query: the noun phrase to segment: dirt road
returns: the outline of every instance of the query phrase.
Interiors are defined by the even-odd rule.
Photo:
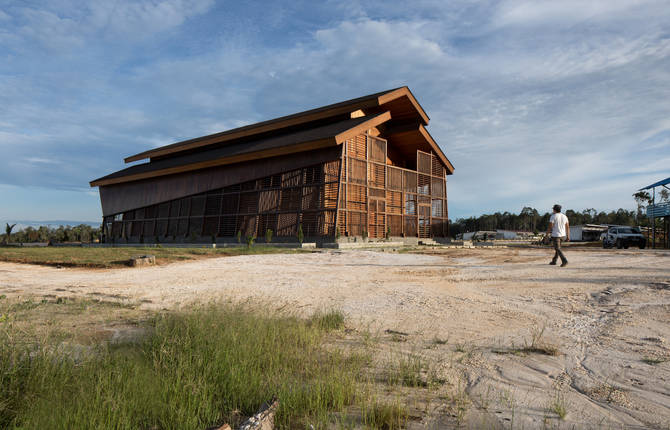
[[[162,308],[212,300],[260,300],[278,308],[285,306],[307,314],[317,309],[338,308],[347,314],[350,326],[383,334],[385,330],[407,333],[406,342],[388,345],[418,352],[440,364],[447,376],[460,372],[471,404],[463,420],[469,427],[542,428],[670,428],[670,251],[576,249],[569,248],[566,252],[571,264],[564,268],[548,265],[548,249],[495,249],[427,251],[423,254],[403,254],[362,251],[333,251],[309,254],[263,255],[215,258],[141,269],[81,270],[0,263],[0,293],[9,296],[84,296],[141,302],[143,307]],[[557,348],[557,356],[522,351],[536,342]],[[420,424],[426,427],[439,427],[441,418],[438,412]],[[440,407],[438,400],[432,403],[437,411]]]

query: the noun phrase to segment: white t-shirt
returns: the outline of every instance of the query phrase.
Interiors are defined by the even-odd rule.
[[[551,235],[553,237],[561,237],[566,236],[566,227],[568,224],[568,217],[561,213],[553,213],[551,216],[549,221],[553,224]]]

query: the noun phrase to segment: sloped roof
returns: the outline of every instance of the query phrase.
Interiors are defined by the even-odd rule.
[[[259,159],[340,144],[346,140],[370,128],[375,127],[389,120],[391,116],[389,111],[372,116],[366,116],[344,120],[329,124],[259,139],[241,142],[232,142],[228,145],[215,147],[196,152],[191,152],[132,166],[95,180],[90,183],[91,186],[99,186],[144,179],[151,177],[183,172],[221,165],[230,164],[251,159]]]
[[[364,110],[368,114],[389,111],[394,119],[400,119],[407,116],[419,121],[424,125],[428,124],[429,118],[417,101],[407,86],[405,86],[325,106],[221,132],[175,143],[136,154],[125,159],[126,163],[154,157],[163,156],[189,150],[208,145],[221,143],[302,124],[339,115],[347,115],[356,110]]]

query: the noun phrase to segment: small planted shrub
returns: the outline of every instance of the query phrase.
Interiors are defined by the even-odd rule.
[[[253,244],[255,240],[255,237],[252,235],[247,235],[246,238],[246,243],[248,248],[250,248]]]
[[[387,227],[387,229],[385,235],[385,239],[388,240],[390,239],[391,231],[390,227]]]
[[[267,229],[265,235],[265,241],[266,243],[270,243],[272,239],[273,234],[273,230],[269,229]]]
[[[303,225],[299,224],[297,234],[298,241],[302,244],[304,240],[304,235],[303,231],[302,226]]]
[[[368,237],[368,232],[365,230],[363,230],[362,235],[363,240],[365,241]]]
[[[337,240],[339,239],[341,235],[340,234],[339,226],[336,226],[335,229],[335,239]]]
[[[241,230],[237,232],[237,241],[240,245],[242,242],[242,234]]]

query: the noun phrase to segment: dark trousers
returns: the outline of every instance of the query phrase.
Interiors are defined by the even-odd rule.
[[[567,260],[561,249],[561,243],[564,239],[564,237],[552,237],[552,242],[554,250],[555,248],[555,253],[553,259],[552,257],[552,262],[556,262],[559,257],[560,257],[562,263],[568,262],[567,261]]]

